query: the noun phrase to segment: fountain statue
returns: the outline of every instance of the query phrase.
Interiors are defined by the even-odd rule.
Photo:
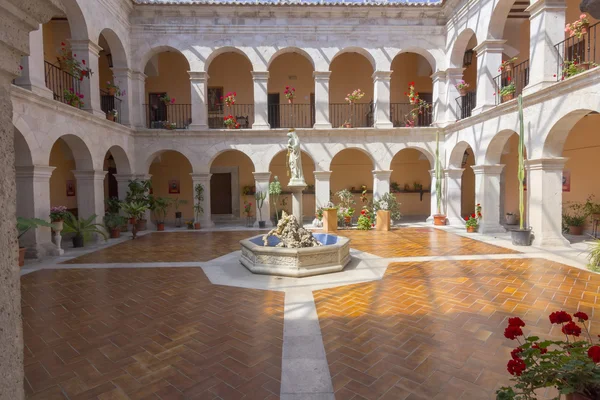
[[[300,141],[294,129],[290,129],[287,135],[289,139],[288,138],[287,150],[288,148],[287,158],[288,176],[290,177],[289,186],[306,186],[303,174],[300,145]]]
[[[295,248],[317,247],[322,245],[313,235],[311,232],[300,226],[295,216],[286,214],[286,212],[282,210],[282,217],[278,222],[277,226],[274,228],[267,234],[263,236],[263,242],[264,246],[269,246],[269,237],[275,237],[279,239],[279,243],[274,247]]]

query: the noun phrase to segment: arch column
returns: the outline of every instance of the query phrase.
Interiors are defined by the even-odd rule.
[[[130,116],[130,119],[133,125],[138,128],[147,128],[147,117],[146,115],[147,111],[144,107],[144,103],[146,103],[145,90],[145,81],[147,77],[145,74],[139,71],[132,71],[131,94],[132,108],[133,112]]]
[[[475,174],[476,204],[480,204],[482,208],[482,216],[479,226],[479,232],[484,234],[491,233],[498,233],[505,232],[504,228],[500,223],[500,191],[501,175],[504,165],[502,164],[496,164],[492,165],[475,165],[471,166]]]
[[[382,129],[392,128],[393,124],[390,119],[390,88],[392,71],[375,71],[372,76],[374,85],[374,128],[384,128]]]
[[[255,178],[255,182],[256,192],[260,191],[266,193],[266,197],[264,201],[263,207],[261,209],[262,217],[266,223],[266,227],[273,227],[272,222],[270,217],[270,213],[269,184],[271,173],[269,172],[252,172]],[[257,208],[257,219],[255,223],[255,227],[257,227],[260,216]]]
[[[270,129],[270,126],[268,122],[268,93],[267,89],[268,87],[269,71],[252,71],[254,94],[254,121],[252,129]]]
[[[431,75],[433,86],[433,105],[432,103],[433,111],[433,125],[442,127],[447,124],[446,119],[447,121],[446,111],[450,103],[447,102],[446,94],[447,74],[445,71],[437,71]]]
[[[329,86],[331,71],[314,71],[313,75],[315,82],[315,120],[314,129],[331,129],[332,127],[330,120],[329,109]]]
[[[315,183],[315,196],[316,200],[315,205],[317,209],[321,207],[325,207],[326,204],[330,202],[330,180],[332,171],[314,171]]]
[[[195,188],[197,184],[201,184],[204,188],[204,199],[201,203],[204,211],[200,221],[202,227],[210,228],[216,226],[212,220],[211,215],[211,195],[210,184],[212,173],[190,173],[192,180],[193,188],[192,186],[192,191],[195,197]],[[194,197],[194,203],[196,204],[196,200]]]
[[[131,111],[133,108],[133,101],[132,91],[133,87],[132,76],[132,71],[127,68],[119,68],[113,67],[112,70],[114,78],[120,88],[125,91],[125,95],[121,97],[122,105],[120,112],[120,123],[124,125],[131,126],[133,121],[131,117]]]
[[[447,211],[448,220],[450,225],[460,226],[464,226],[465,222],[461,214],[462,190],[462,176],[465,169],[445,169],[446,187]]]
[[[569,242],[564,237],[562,233],[562,184],[563,170],[568,158],[543,158],[526,161],[527,181],[528,210],[527,214],[529,225],[533,231],[535,245],[544,246],[569,246]]]
[[[48,221],[50,213],[50,178],[55,167],[47,166],[36,165],[32,166],[16,166],[16,173],[17,195],[17,215],[26,218],[37,218]],[[38,227],[37,229],[31,230],[21,239],[21,244],[27,247],[27,254],[28,258],[39,258],[48,255],[58,255],[62,254],[62,249],[59,249],[52,241],[51,237],[52,233],[50,228],[44,227]]]
[[[97,214],[96,222],[102,223],[102,219],[105,213],[104,200],[104,181],[107,171],[93,170],[72,170],[76,181],[78,215],[82,218],[88,218],[93,214]]]
[[[554,45],[564,40],[565,36],[564,32],[566,8],[565,0],[537,0],[526,9],[530,14],[530,42],[529,65],[529,84],[523,89],[524,94],[532,93],[553,84],[557,81],[556,77],[558,64],[562,59],[554,47]]]
[[[100,100],[99,77],[99,53],[102,49],[99,45],[89,40],[70,40],[71,47],[74,57],[81,62],[85,61],[85,65],[91,69],[93,73],[88,78],[84,78],[81,82],[81,89],[84,96],[84,104],[83,109],[95,115],[105,118],[106,114],[101,109]]]
[[[36,31],[32,31],[29,35],[29,47],[30,51],[29,56],[23,56],[21,64],[22,68],[21,75],[15,79],[15,84],[31,91],[39,95],[53,100],[53,92],[47,88],[45,80],[45,68],[43,48],[43,29],[41,24]]]
[[[505,40],[487,39],[473,49],[477,54],[477,81],[476,96],[477,100],[476,105],[471,114],[476,115],[496,106],[496,89],[494,81],[494,77],[498,75],[498,69],[501,63]]]
[[[207,96],[207,87],[209,76],[206,72],[187,71],[190,76],[191,88],[191,104],[192,124],[189,128],[203,130],[208,129],[208,121],[207,104],[206,100]]]
[[[373,170],[372,172],[374,177],[373,190],[373,200],[378,200],[386,193],[390,193],[390,179],[392,172],[391,170]]]

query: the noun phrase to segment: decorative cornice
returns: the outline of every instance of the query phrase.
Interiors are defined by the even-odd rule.
[[[190,173],[190,177],[191,176],[193,181],[200,181],[205,183],[210,181],[212,174],[210,173]]]
[[[391,80],[391,76],[393,71],[385,71],[377,70],[372,74],[372,78],[374,81],[383,80]]]
[[[208,73],[203,71],[188,71],[189,77],[190,75],[190,80],[195,80],[204,81],[202,80],[208,81],[209,77]]]
[[[271,174],[271,172],[253,172],[253,175],[256,181],[269,181]]]
[[[497,175],[501,174],[502,171],[505,165],[503,164],[493,164],[489,165],[475,165],[471,166],[472,169],[476,175]]]
[[[269,71],[252,71],[252,76],[254,80],[268,80],[269,76]]]
[[[373,170],[372,173],[374,177],[374,178],[381,179],[389,179],[393,171],[389,170]]]
[[[318,179],[321,181],[329,181],[332,173],[332,171],[313,171],[313,173],[316,179]]]
[[[549,171],[562,171],[568,159],[563,157],[558,157],[556,158],[547,158],[527,160],[525,161],[526,169],[530,171],[538,170]]]
[[[92,170],[73,170],[72,172],[77,181],[84,181],[88,180],[103,181],[108,171]]]
[[[313,76],[315,79],[316,80],[327,80],[330,78],[331,72],[332,71],[313,71]]]

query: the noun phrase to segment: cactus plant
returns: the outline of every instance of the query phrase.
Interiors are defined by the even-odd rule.
[[[266,199],[266,192],[258,191],[255,194],[256,203],[256,207],[259,213],[259,224],[262,222],[264,225],[264,221],[262,218],[262,208],[264,204],[264,200]]]

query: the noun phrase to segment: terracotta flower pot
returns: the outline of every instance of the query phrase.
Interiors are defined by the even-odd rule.
[[[476,233],[478,229],[478,226],[467,226],[466,229],[468,233]]]
[[[390,231],[391,223],[391,212],[388,210],[378,210],[377,212],[376,225],[375,230],[378,231]]]
[[[19,250],[19,259],[18,263],[19,267],[22,267],[24,264],[25,260],[25,256],[26,248],[24,247],[20,247]]]
[[[157,231],[164,231],[165,227],[165,224],[163,223],[157,223]]]
[[[583,233],[583,226],[569,226],[569,234],[574,235],[582,235]]]
[[[504,66],[504,72],[510,72],[512,71],[514,67],[514,63],[512,62]]]
[[[108,90],[108,94],[111,96],[115,96],[116,92],[116,88],[109,88]]]
[[[344,221],[346,225],[350,225],[351,223],[352,217],[350,216],[344,216]]]
[[[107,120],[114,122],[115,121],[115,117],[114,115],[109,113],[109,114],[106,115]]]
[[[344,123],[343,126],[343,128],[352,128],[352,124],[350,123]]]
[[[508,93],[510,94],[503,95],[502,98],[502,102],[505,102],[510,101],[514,99],[514,93]]]
[[[201,225],[200,222],[195,222],[194,225],[194,229],[198,230],[201,229]]]
[[[444,215],[434,215],[434,225],[437,226],[445,226],[446,224],[446,216]]]
[[[291,104],[293,104],[293,99],[288,99],[288,103]]]
[[[121,229],[122,228],[115,228],[110,230],[110,238],[112,239],[116,239],[120,237]]]

